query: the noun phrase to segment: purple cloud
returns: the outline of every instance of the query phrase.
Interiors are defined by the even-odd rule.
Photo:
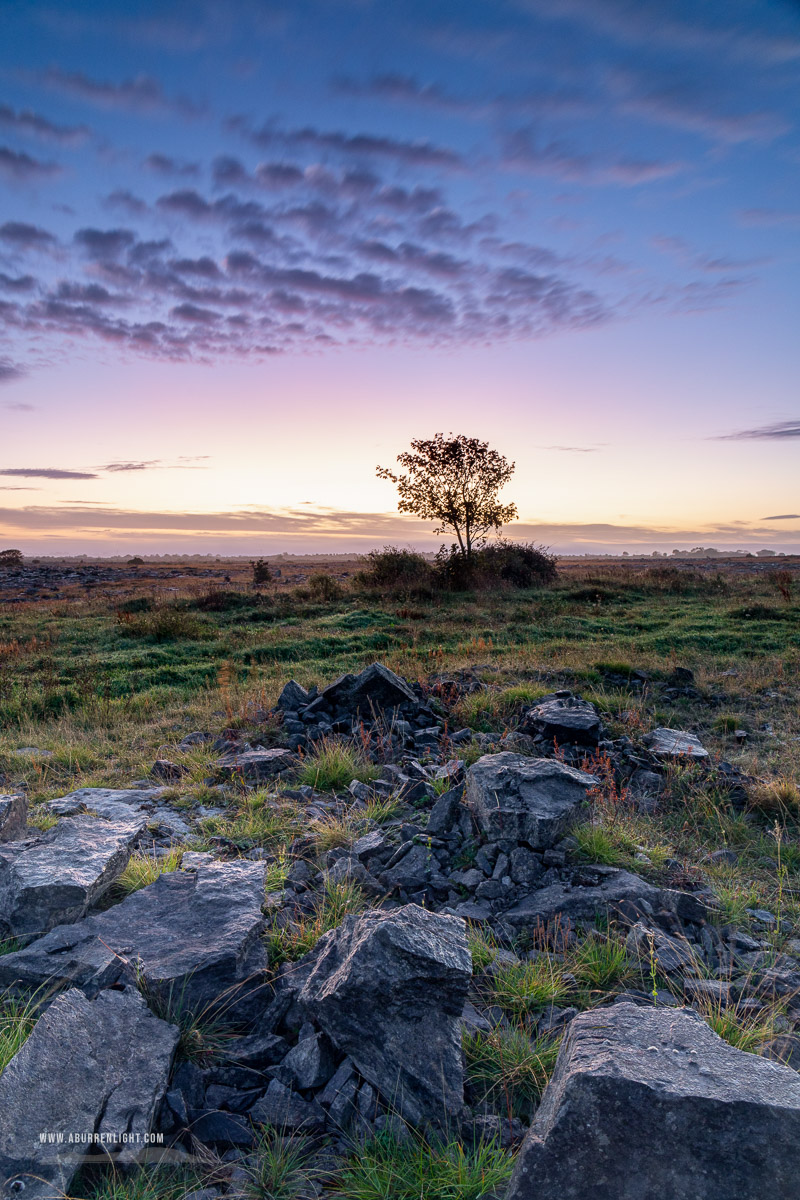
[[[18,152],[5,147],[0,147],[0,172],[13,182],[33,183],[51,178],[61,173],[62,168],[55,163],[38,160],[23,152]]]
[[[86,125],[73,126],[59,125],[40,115],[29,110],[16,111],[8,105],[0,103],[0,127],[22,135],[31,135],[46,141],[54,142],[68,146],[75,146],[85,142],[90,135],[90,131]]]

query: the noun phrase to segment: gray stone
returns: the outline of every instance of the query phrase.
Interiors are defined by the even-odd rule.
[[[508,1200],[535,1200],[546,1195],[571,1200],[761,1200],[765,1197],[795,1197],[800,1176],[800,1076],[789,1068],[729,1046],[693,1011],[619,1005],[583,1013],[572,1021],[562,1043],[556,1069],[520,1151],[508,1191]]]
[[[352,852],[355,857],[364,862],[388,849],[388,845],[380,830],[372,830],[357,840],[352,847]]]
[[[328,1112],[329,1123],[345,1131],[352,1121],[356,1111],[356,1099],[359,1089],[360,1080],[350,1058],[345,1058],[326,1086],[317,1096],[317,1100]]]
[[[544,700],[527,711],[521,724],[521,732],[526,733],[535,733],[544,738],[549,742],[572,743],[589,746],[597,746],[602,730],[600,719],[594,706],[588,702],[572,697],[562,699],[556,698]]]
[[[512,879],[516,884],[528,888],[532,888],[544,873],[544,868],[540,859],[524,847],[516,847],[510,854],[510,874]]]
[[[298,999],[339,1049],[350,1056],[361,1075],[378,1089],[384,1100],[415,1125],[429,1120],[440,1124],[457,1115],[463,1106],[463,1068],[460,1035],[460,1020],[471,976],[471,962],[464,921],[410,905],[391,911],[372,910],[357,916],[347,916],[339,929],[324,936],[316,948],[313,967]]]
[[[599,784],[598,778],[551,759],[535,759],[507,752],[481,757],[467,772],[465,800],[488,839],[527,843],[533,849],[549,848],[559,840],[577,818],[590,788]]]
[[[323,1034],[316,1034],[303,1038],[291,1049],[283,1060],[279,1069],[279,1079],[301,1091],[319,1088],[326,1084],[333,1074],[335,1069],[333,1054],[329,1039]]]
[[[278,699],[276,707],[281,711],[291,711],[295,712],[307,706],[310,700],[309,694],[306,689],[292,678],[284,687]]]
[[[106,820],[86,815],[62,819],[56,826],[32,838],[0,845],[0,936],[4,937],[44,933],[57,925],[79,920],[108,889],[124,870],[137,840],[146,827],[147,817],[128,809],[126,817]]]
[[[3,1197],[18,1194],[11,1180],[23,1176],[19,1194],[32,1200],[53,1200],[66,1194],[85,1153],[89,1152],[121,1166],[135,1162],[152,1128],[158,1107],[166,1090],[171,1062],[178,1040],[179,1030],[154,1016],[134,988],[123,991],[105,991],[92,1001],[75,989],[57,998],[39,1020],[25,1044],[0,1076],[0,1182],[5,1182]],[[68,1142],[69,1134],[93,1134],[104,1141],[93,1146]],[[40,1133],[65,1136],[62,1144],[43,1145],[39,1140]]]
[[[0,989],[5,986],[33,987],[72,984],[92,994],[138,972],[146,989],[166,1003],[177,1003],[199,1013],[219,1000],[232,1014],[238,989],[240,1005],[256,990],[267,958],[260,937],[265,924],[261,909],[264,899],[265,865],[238,860],[163,874],[154,883],[130,895],[113,909],[90,916],[75,925],[58,927],[26,948],[0,957]]]
[[[241,779],[250,784],[258,784],[294,769],[298,766],[299,760],[293,752],[283,747],[263,750],[252,750],[225,755],[217,761],[217,769],[224,778]]]
[[[25,795],[5,795],[0,795],[0,842],[10,841],[23,835],[26,826],[28,806]]]
[[[250,1111],[249,1116],[253,1122],[266,1124],[276,1128],[295,1131],[311,1132],[321,1130],[325,1124],[325,1111],[314,1101],[306,1101],[277,1080],[273,1079],[264,1095]]]
[[[150,771],[151,778],[159,779],[166,782],[176,782],[183,778],[188,772],[188,768],[184,764],[179,764],[167,759],[159,758],[154,763]]]
[[[461,807],[461,801],[463,794],[463,786],[458,786],[451,789],[439,797],[434,804],[430,812],[426,829],[428,834],[435,835],[451,831],[457,825]]]
[[[679,972],[695,965],[697,957],[688,942],[671,936],[660,929],[638,921],[629,931],[626,941],[626,948],[631,958],[639,961],[647,971],[651,955],[655,958],[657,968],[668,974]]]
[[[405,855],[389,869],[385,870],[380,876],[380,882],[388,891],[399,887],[407,891],[414,891],[424,886],[432,870],[438,866],[429,847],[422,844],[414,844]]]
[[[146,810],[150,810],[163,794],[164,789],[160,787],[155,788],[148,782],[145,787],[122,789],[92,788],[82,788],[48,802],[46,807],[55,814],[63,816],[72,816],[89,812],[109,820],[130,818],[134,814]]]
[[[663,759],[686,759],[703,760],[709,757],[708,751],[704,748],[696,736],[688,732],[659,727],[647,735],[644,739],[645,746],[657,757]]]
[[[411,704],[417,707],[419,700],[402,677],[381,664],[373,663],[357,675],[345,674],[320,693],[319,701],[328,704],[336,712],[345,712],[369,719],[379,714],[383,709]]]
[[[700,920],[705,916],[705,910],[700,900],[690,894],[657,888],[633,873],[607,866],[594,865],[581,870],[580,878],[586,882],[578,884],[554,883],[530,894],[504,913],[503,919],[515,926],[546,926],[558,916],[562,923],[573,926],[594,924],[595,918],[617,910],[620,905],[629,904],[649,915],[663,908],[687,920]]]

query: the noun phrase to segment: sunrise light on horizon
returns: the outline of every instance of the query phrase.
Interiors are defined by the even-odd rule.
[[[253,0],[105,3],[82,0],[64,7],[37,2],[4,6],[0,110],[0,543],[34,554],[206,553],[218,555],[361,551],[390,542],[436,548],[430,525],[397,514],[395,489],[375,475],[415,438],[451,431],[481,437],[517,464],[503,498],[516,501],[520,516],[507,532],[569,553],[650,552],[697,545],[800,553],[798,310],[800,11],[777,0],[691,3],[675,0],[502,0],[496,3]]]

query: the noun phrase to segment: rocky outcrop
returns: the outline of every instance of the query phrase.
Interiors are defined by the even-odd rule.
[[[86,815],[66,818],[49,830],[32,838],[0,844],[0,937],[40,934],[58,925],[79,920],[108,889],[124,870],[135,844],[147,825],[147,817],[127,809],[124,816],[106,820]]]
[[[137,975],[144,990],[165,1005],[174,1004],[200,1013],[219,1002],[230,1013],[246,1008],[259,989],[266,956],[262,943],[265,864],[240,860],[201,867],[196,871],[177,871],[163,875],[110,910],[89,917],[75,925],[60,926],[22,950],[0,957],[0,986],[30,987],[75,985],[92,995],[120,980],[130,980]]]
[[[0,1077],[0,1184],[3,1196],[23,1195],[28,1200],[54,1200],[69,1193],[73,1177],[85,1155],[123,1167],[134,1162],[146,1148],[160,1101],[165,1093],[172,1059],[179,1037],[178,1029],[154,1016],[136,990],[105,991],[92,1001],[76,989],[56,998]]]
[[[524,734],[538,735],[551,745],[569,743],[585,746],[597,746],[602,734],[601,722],[595,707],[590,703],[575,697],[568,692],[545,698],[526,712],[520,724],[520,731]]]
[[[393,911],[372,911],[346,918],[341,927],[323,938],[316,951],[314,965],[298,999],[341,1052],[348,1054],[360,1074],[379,1091],[384,1100],[415,1125],[430,1122],[443,1124],[459,1114],[463,1104],[463,1071],[460,1032],[460,1019],[471,976],[471,958],[467,945],[465,924],[461,919],[434,914],[412,904]]]
[[[648,1008],[622,1003],[578,1015],[570,1024],[560,1051],[557,1066],[518,1158],[508,1192],[508,1200],[534,1200],[547,1195],[564,1200],[617,1200],[621,1198],[705,1200],[759,1200],[763,1197],[795,1197],[800,1177],[800,1075],[787,1067],[735,1049],[718,1037],[698,1015],[688,1010]]]
[[[492,840],[523,843],[533,849],[546,849],[554,845],[578,818],[590,788],[599,784],[598,778],[551,759],[534,759],[510,752],[482,756],[467,772],[465,798],[485,836]]]

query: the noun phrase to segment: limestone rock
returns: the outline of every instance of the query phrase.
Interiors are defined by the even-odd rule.
[[[252,750],[225,755],[217,761],[217,767],[221,775],[226,778],[240,778],[250,784],[257,784],[274,778],[298,766],[298,759],[293,752],[284,748]]]
[[[129,896],[119,905],[69,926],[59,926],[24,949],[0,957],[0,990],[5,986],[38,987],[46,983],[56,985],[72,984],[91,994],[137,972],[149,993],[199,1012],[218,1001],[233,1008],[237,984],[242,998],[256,991],[266,960],[262,943],[265,864],[240,860],[199,867],[196,871],[177,871],[161,875],[154,883]]]
[[[374,910],[346,917],[340,928],[324,936],[316,949],[314,964],[298,999],[339,1049],[349,1055],[357,1069],[404,1118],[416,1124],[429,1120],[441,1124],[458,1115],[463,1105],[463,1068],[460,1035],[460,1020],[471,976],[471,961],[464,922],[457,918],[436,914],[412,904],[392,911]]]
[[[5,795],[0,795],[0,842],[7,842],[19,837],[24,833],[27,819],[27,801],[24,795]]]
[[[544,700],[526,712],[521,727],[522,733],[536,733],[551,742],[596,746],[600,739],[602,731],[600,719],[595,708],[591,703],[570,696],[565,698],[552,698]]]
[[[57,925],[79,920],[93,903],[101,897],[124,870],[136,841],[146,827],[147,817],[128,810],[125,817],[106,820],[86,815],[66,818],[50,829],[32,838],[0,845],[0,936],[4,937],[44,933]]]
[[[692,1010],[649,1008],[622,1003],[580,1014],[571,1022],[561,1047],[556,1069],[519,1154],[506,1200],[532,1200],[555,1195],[561,1200],[620,1200],[623,1196],[645,1200],[749,1200],[796,1196],[800,1174],[800,1075],[789,1068],[729,1046]]]
[[[133,1163],[146,1144],[159,1103],[166,1090],[171,1062],[180,1031],[153,1015],[136,989],[103,992],[94,1001],[74,989],[57,998],[37,1023],[23,1046],[0,1077],[0,1183],[3,1197],[19,1194],[29,1200],[54,1200],[69,1192],[71,1181],[85,1153],[92,1153],[121,1166]],[[104,1140],[93,1147],[66,1141],[69,1134],[93,1134]],[[64,1135],[63,1144],[41,1144],[39,1134]]]
[[[654,730],[645,737],[644,743],[651,753],[661,759],[682,759],[703,760],[708,759],[709,753],[702,745],[696,736],[687,732],[661,727]]]
[[[551,759],[536,759],[508,752],[482,756],[467,772],[465,800],[487,838],[527,844],[531,849],[547,849],[560,839],[578,816],[590,788],[599,784],[598,778]]]

